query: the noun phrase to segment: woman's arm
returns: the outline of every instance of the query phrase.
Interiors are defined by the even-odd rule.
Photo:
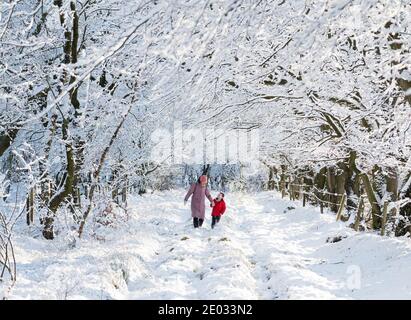
[[[209,199],[210,203],[213,203],[213,199],[208,189],[206,187],[205,194],[208,199]]]
[[[195,184],[192,184],[189,189],[184,199],[184,201],[188,201],[188,200],[190,197],[194,192],[195,188]]]

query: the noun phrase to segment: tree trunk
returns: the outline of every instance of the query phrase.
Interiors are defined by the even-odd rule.
[[[27,198],[26,207],[27,205],[27,218],[26,220],[28,225],[32,224],[34,221],[34,200],[35,194],[34,187],[32,187],[29,191]]]
[[[68,119],[63,119],[62,130],[62,138],[65,143],[66,153],[66,171],[64,179],[64,183],[61,190],[57,190],[56,194],[51,198],[48,207],[49,211],[44,221],[43,235],[45,238],[50,240],[54,238],[54,219],[58,209],[65,199],[72,193],[75,170],[73,151],[72,145],[69,143],[68,136],[68,127],[69,123]]]
[[[280,183],[280,188],[282,196],[282,198],[284,198],[286,194],[286,177],[287,179],[286,172],[286,166],[282,165],[281,164],[281,168]]]
[[[411,226],[409,222],[411,219],[411,203],[407,203],[399,208],[399,214],[400,220],[395,228],[395,236],[404,236],[407,232],[411,233]],[[411,172],[409,172],[405,179],[403,184],[399,193],[399,199],[402,200],[411,198]]]
[[[377,200],[377,196],[375,193],[372,185],[367,174],[365,173],[361,173],[361,177],[368,199],[370,203],[371,207],[372,221],[373,219],[372,225],[373,229],[377,229],[381,227],[381,209],[378,201]]]
[[[275,181],[274,177],[276,176],[277,171],[275,167],[274,166],[270,166],[269,169],[269,176],[267,189],[270,190],[274,190],[275,188]]]
[[[87,208],[83,215],[82,220],[80,224],[78,232],[80,238],[81,237],[84,229],[85,223],[93,207],[93,203],[94,193],[98,184],[98,179],[107,155],[111,147],[114,143],[118,135],[118,134],[131,110],[133,103],[131,103],[127,111],[120,122],[113,134],[109,142],[109,143],[103,151],[98,161],[96,170],[93,174],[92,181],[90,188],[90,191],[88,197],[89,203]]]
[[[336,202],[339,203],[341,202],[342,198],[346,196],[346,192],[345,188],[347,179],[347,166],[343,163],[339,163],[337,167],[336,174],[336,180],[335,178],[336,184],[336,188],[335,188],[337,196],[336,197]],[[340,208],[340,204],[338,205]]]
[[[336,179],[336,168],[333,166],[327,168],[327,182],[328,192],[330,193],[328,198],[330,203],[330,210],[333,212],[337,212],[338,208],[338,197],[334,194],[336,194],[336,186],[337,188]]]
[[[398,187],[399,183],[398,178],[398,173],[397,168],[393,167],[389,167],[391,168],[387,168],[388,173],[386,177],[386,183],[387,187],[386,190],[388,194],[387,195],[387,200],[391,202],[396,202],[398,199]],[[388,214],[387,226],[387,230],[388,234],[394,230],[395,226],[395,220],[397,212],[396,206],[392,206],[392,207],[387,214]]]
[[[6,132],[7,133],[2,133],[2,135],[0,135],[0,158],[4,153],[9,147],[16,136],[18,132],[18,129],[13,129]]]
[[[358,205],[358,209],[355,220],[354,226],[354,230],[357,231],[358,231],[361,219],[363,215],[364,207],[364,201],[363,197],[360,197],[359,203]]]
[[[314,177],[314,185],[315,189],[314,194],[316,199],[314,204],[318,203],[319,201],[321,209],[321,213],[323,212],[323,208],[324,204],[322,201],[326,199],[322,191],[326,188],[327,176],[327,169],[328,168],[324,167],[320,169],[320,170]]]
[[[355,151],[350,151],[348,160],[348,164],[346,168],[346,176],[345,191],[347,195],[347,211],[350,215],[352,211],[357,211],[353,208],[358,208],[359,202],[358,200],[360,196],[359,179],[358,177],[359,171],[356,166],[356,157],[357,155]]]

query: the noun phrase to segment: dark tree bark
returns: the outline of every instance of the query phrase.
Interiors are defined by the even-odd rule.
[[[399,215],[401,219],[398,223],[395,229],[395,236],[404,236],[407,232],[411,233],[411,225],[409,221],[411,220],[411,203],[406,203],[405,205],[401,206],[399,211]],[[409,172],[399,193],[399,199],[402,200],[411,199],[411,172]]]
[[[365,173],[361,173],[360,175],[369,201],[371,206],[372,220],[372,225],[373,229],[379,229],[381,226],[381,208],[377,200],[377,197],[369,178],[369,176]]]
[[[108,144],[102,153],[98,161],[96,170],[93,174],[92,185],[91,183],[89,194],[88,196],[89,204],[86,210],[83,215],[82,220],[80,224],[78,232],[80,238],[84,229],[85,223],[88,217],[91,212],[93,205],[93,199],[95,191],[96,191],[98,178],[103,167],[104,162],[109,151],[117,138],[118,134],[131,110],[133,103],[130,103],[128,110],[116,128]]]
[[[346,169],[346,178],[345,189],[347,196],[347,200],[348,212],[356,211],[357,210],[352,208],[358,208],[359,203],[360,191],[359,180],[360,182],[359,176],[358,178],[359,171],[356,165],[356,159],[357,155],[355,151],[351,150],[350,152]]]
[[[64,118],[62,126],[62,138],[65,143],[66,157],[66,172],[64,178],[64,182],[62,188],[56,192],[56,193],[50,200],[48,207],[49,211],[48,215],[44,218],[44,222],[43,235],[48,240],[54,239],[54,222],[55,216],[59,207],[72,192],[74,179],[74,171],[75,167],[74,160],[73,149],[71,144],[68,140],[68,132],[69,120]]]
[[[18,129],[11,129],[1,135],[0,136],[0,158],[4,153],[10,146],[12,142],[16,136],[18,132]]]
[[[333,213],[338,211],[338,197],[335,195],[337,191],[337,169],[335,166],[331,166],[327,168],[327,189],[330,194],[329,195],[330,209]]]
[[[269,166],[269,175],[267,187],[268,190],[274,190],[276,187],[275,178],[277,175],[277,169],[273,166]]]

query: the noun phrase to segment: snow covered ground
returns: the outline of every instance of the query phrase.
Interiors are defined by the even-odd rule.
[[[209,213],[202,229],[192,229],[189,207],[183,205],[184,189],[133,197],[130,201],[130,216],[127,222],[118,222],[116,227],[98,231],[104,235],[104,240],[88,237],[74,242],[62,237],[52,241],[43,240],[35,228],[15,236],[16,257],[18,265],[18,280],[8,299],[355,299],[387,298],[411,299],[411,279],[408,275],[411,262],[411,251],[410,240],[389,238],[367,233],[356,233],[341,222],[335,222],[335,216],[327,213],[321,215],[316,208],[303,208],[299,202],[290,202],[271,192],[253,194],[227,193],[226,198],[228,209],[217,229],[211,230]],[[327,242],[327,237],[343,236],[342,240],[334,243]]]

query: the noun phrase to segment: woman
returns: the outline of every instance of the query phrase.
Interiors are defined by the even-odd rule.
[[[205,215],[205,196],[209,199],[211,207],[215,205],[209,191],[206,187],[207,183],[207,176],[201,175],[196,184],[192,184],[186,195],[184,199],[184,203],[185,205],[192,194],[191,205],[191,209],[193,220],[194,229],[195,228],[201,227],[203,223]]]

